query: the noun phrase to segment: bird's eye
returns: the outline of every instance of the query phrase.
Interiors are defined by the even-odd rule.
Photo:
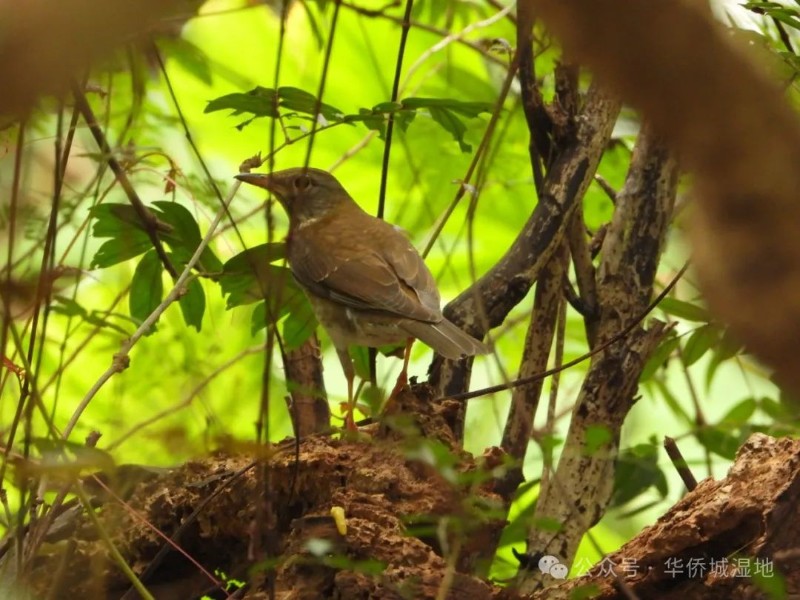
[[[297,190],[302,191],[306,189],[311,186],[311,180],[308,176],[304,175],[299,175],[294,181],[294,186]]]

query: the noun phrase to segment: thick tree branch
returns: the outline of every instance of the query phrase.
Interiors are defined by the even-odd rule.
[[[614,473],[621,426],[633,403],[640,373],[648,357],[660,341],[666,330],[663,324],[656,323],[647,330],[640,326],[634,329],[627,340],[611,346],[593,362],[575,405],[568,435],[557,469],[549,485],[542,489],[532,523],[557,522],[563,525],[557,533],[532,527],[528,536],[528,553],[542,552],[556,556],[563,564],[571,564],[582,536],[603,516],[613,490]],[[598,298],[600,310],[598,341],[602,343],[635,320],[648,305],[652,292],[656,268],[672,211],[677,184],[677,164],[646,128],[637,141],[625,187],[619,195],[616,211],[604,243],[598,281]],[[518,583],[522,593],[530,593],[543,584],[543,573],[537,569],[521,571]]]
[[[483,337],[487,327],[492,328],[501,324],[511,309],[524,298],[538,274],[560,244],[572,210],[582,198],[593,176],[610,136],[620,108],[619,101],[604,91],[601,86],[593,84],[589,91],[574,143],[560,151],[545,179],[544,192],[531,216],[508,251],[496,265],[472,286],[463,292],[445,308],[445,316],[479,337]],[[451,395],[461,393],[468,388],[471,360],[447,361],[437,355],[431,366],[430,383],[439,391],[439,395]],[[488,317],[486,325],[478,316],[484,314]]]
[[[775,368],[777,380],[800,392],[800,369],[796,369],[797,342],[800,332],[800,252],[796,231],[800,216],[797,192],[800,187],[800,172],[796,165],[800,150],[800,121],[763,65],[754,64],[752,53],[710,18],[702,3],[671,1],[630,3],[623,0],[535,0],[537,13],[560,38],[567,51],[587,65],[640,110],[681,157],[682,163],[695,173],[697,210],[693,216],[695,263],[706,298],[718,315],[725,319],[748,347]]]
[[[566,243],[562,243],[560,250],[555,253],[538,278],[536,288],[531,323],[527,332],[519,374],[520,378],[528,377],[546,370],[556,328],[563,288],[562,284],[568,268],[568,256]],[[518,486],[523,480],[522,465],[531,437],[534,419],[544,381],[540,379],[529,384],[517,387],[512,392],[512,400],[508,418],[504,430],[501,446],[506,453],[515,460],[516,466],[509,470],[503,482],[499,487],[504,498],[509,500]]]

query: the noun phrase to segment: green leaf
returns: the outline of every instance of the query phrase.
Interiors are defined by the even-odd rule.
[[[103,203],[94,206],[89,209],[89,213],[95,220],[93,226],[93,236],[100,238],[107,237],[116,238],[122,233],[129,231],[131,227],[144,232],[144,228],[134,208],[130,204],[110,203]]]
[[[427,109],[433,119],[437,123],[453,136],[454,140],[457,141],[462,152],[471,152],[471,146],[465,142],[463,138],[466,131],[466,127],[457,114],[468,118],[474,118],[483,113],[490,113],[494,107],[492,103],[486,102],[464,102],[452,99],[430,98],[407,98],[402,101],[403,107],[416,110]]]
[[[402,100],[402,105],[407,108],[415,109],[425,108],[429,109],[434,108],[452,111],[469,118],[474,118],[483,113],[491,113],[494,108],[494,104],[490,102],[484,102],[476,101],[466,102],[453,99],[437,98],[407,98]]]
[[[186,263],[202,240],[199,227],[192,214],[183,206],[177,202],[165,201],[154,201],[153,205],[159,210],[159,216],[174,228],[170,233],[163,236],[165,240],[169,242],[174,252],[180,252],[177,260]]]
[[[279,114],[277,108],[277,95],[274,89],[259,86],[245,93],[234,93],[219,97],[207,103],[204,113],[209,113],[221,110],[233,110],[232,115],[251,114],[257,117],[270,117],[277,118]]]
[[[553,533],[558,533],[564,529],[564,524],[560,521],[552,517],[540,517],[531,519],[530,524],[531,525],[538,530]]]
[[[273,300],[271,306],[273,310],[282,304],[283,290],[287,287],[295,284],[288,268],[269,264],[257,266],[258,272],[249,274],[245,273],[229,274],[224,273],[219,279],[223,295],[227,297],[227,308],[245,305],[269,298]]]
[[[732,427],[740,427],[748,423],[757,408],[757,401],[753,398],[748,398],[736,404],[733,408],[732,407],[720,421],[720,424]]]
[[[353,346],[349,348],[349,353],[353,363],[356,375],[361,379],[365,381],[370,381],[369,348],[364,346]]]
[[[682,352],[682,356],[684,363],[687,367],[692,365],[705,355],[709,350],[717,344],[721,334],[720,330],[717,326],[709,324],[697,328],[689,337]]]
[[[462,152],[466,153],[471,152],[471,146],[463,141],[463,137],[466,132],[466,127],[462,121],[452,112],[448,110],[440,108],[430,108],[429,110],[432,118],[447,131],[452,134],[453,138],[457,141]]]
[[[255,306],[251,315],[250,327],[251,335],[255,335],[259,331],[267,327],[267,320],[266,301],[262,301]]]
[[[668,314],[688,321],[701,322],[707,323],[711,318],[707,310],[703,307],[673,298],[667,297],[658,304],[658,307]]]
[[[174,60],[187,72],[203,83],[209,86],[213,83],[213,73],[208,55],[199,47],[181,36],[173,37],[159,36],[158,46],[163,48],[163,54],[170,57],[170,60]]]
[[[640,376],[640,382],[645,382],[652,378],[658,369],[666,365],[668,360],[680,343],[679,338],[675,335],[674,331],[671,331],[669,337],[662,342],[651,355],[648,359],[644,367]]]
[[[673,394],[667,384],[659,379],[653,379],[653,381],[661,393],[672,413],[681,419],[687,427],[694,428],[695,424],[694,419],[684,410],[679,401]]]
[[[313,332],[317,324],[311,307],[306,296],[291,278],[282,293],[270,297],[270,312],[267,312],[266,302],[260,302],[255,308],[251,317],[251,331],[253,335],[267,326],[270,321],[277,322],[288,314],[287,320],[292,317],[292,323],[284,323],[283,334],[285,344],[293,348],[302,344]]]
[[[194,217],[187,208],[177,202],[161,201],[156,201],[152,203],[159,211],[159,217],[171,227],[172,231],[160,235],[169,244],[176,256],[177,262],[182,265],[186,264],[199,246],[202,240],[199,226]],[[199,271],[207,273],[218,273],[222,271],[223,265],[210,248],[206,247],[201,255],[197,266]]]
[[[92,232],[95,238],[112,238],[102,244],[91,261],[90,268],[105,268],[126,261],[147,251],[152,245],[142,226],[132,206],[125,204],[104,203],[93,206],[89,211],[94,220]]]
[[[763,592],[769,600],[784,600],[789,598],[786,581],[784,577],[779,571],[775,571],[772,559],[768,556],[762,558],[756,557],[752,559],[750,579],[755,586]],[[761,566],[757,566],[760,564],[756,561],[761,561]]]
[[[622,451],[618,459],[615,477],[614,493],[612,499],[612,506],[617,507],[623,505],[637,497],[653,486],[657,489],[663,499],[666,495],[668,490],[666,477],[658,465],[658,454],[659,448],[654,439],[650,444],[640,444]]]
[[[394,121],[402,131],[406,131],[409,126],[414,119],[418,110],[428,110],[433,120],[450,133],[459,144],[462,151],[467,152],[471,150],[470,146],[464,142],[463,138],[466,131],[466,127],[458,115],[469,118],[473,118],[485,112],[491,112],[494,104],[487,102],[464,102],[450,99],[430,98],[406,98],[401,103],[391,102],[385,102],[377,104],[371,109],[360,109],[358,115],[346,115],[341,118],[346,122],[363,122],[368,129],[378,131],[382,139],[384,137],[388,116],[393,115]]]
[[[284,345],[286,349],[290,350],[295,349],[302,345],[315,331],[318,323],[311,307],[307,300],[306,301],[295,305],[294,309],[290,311],[283,323],[282,330]]]
[[[330,105],[323,103],[318,104],[316,96],[299,88],[285,86],[278,88],[278,93],[280,100],[280,106],[295,111],[306,114],[313,118],[318,113],[322,115],[327,121],[342,121],[344,117],[343,111]]]
[[[380,139],[384,139],[386,131],[386,118],[384,114],[367,109],[361,108],[359,111],[359,115],[348,115],[344,118],[346,122],[363,122],[366,127],[370,130],[378,131]]]
[[[250,273],[257,267],[262,264],[268,264],[285,258],[285,245],[283,242],[273,243],[260,244],[247,249],[231,258],[224,264],[223,273],[228,275]]]
[[[129,204],[105,203],[90,208],[90,214],[95,220],[93,226],[93,233],[94,237],[111,239],[103,243],[93,258],[91,264],[92,268],[98,267],[103,268],[126,261],[147,251],[152,244],[135,210]],[[165,240],[169,237],[172,228],[170,224],[164,222],[157,218],[156,225],[160,236]]]
[[[187,326],[194,327],[198,332],[201,331],[203,318],[206,304],[204,291],[200,282],[198,279],[194,278],[188,282],[186,293],[179,298],[179,305],[185,322]]]
[[[285,249],[284,243],[261,244],[244,251],[228,260],[223,266],[219,280],[223,295],[227,296],[227,308],[254,303],[269,297],[273,299],[271,306],[272,311],[278,311],[281,304],[298,290],[288,268],[269,263],[284,257]]]
[[[713,378],[720,364],[727,360],[736,356],[743,351],[743,346],[734,338],[729,329],[725,329],[722,334],[713,354],[706,373],[706,390],[710,387]]]
[[[125,235],[118,238],[108,240],[100,246],[91,261],[90,268],[106,268],[131,259],[142,254],[152,247],[150,240],[145,234],[136,230],[129,230]]]
[[[800,416],[800,412],[797,407],[785,402],[780,402],[768,397],[763,397],[758,400],[758,407],[762,410],[771,418],[775,421],[784,424],[796,421]]]
[[[136,267],[131,283],[129,298],[129,308],[131,317],[138,323],[143,322],[161,302],[163,295],[162,266],[155,251],[151,250],[144,255]],[[154,325],[147,334],[152,333],[156,329]]]
[[[77,317],[90,324],[103,328],[111,329],[118,332],[124,336],[128,336],[129,332],[106,319],[106,312],[100,313],[93,311],[90,313],[75,301],[64,296],[56,295],[51,306],[52,311],[66,316]]]
[[[612,441],[613,437],[608,427],[604,425],[590,425],[586,428],[585,437],[586,456],[592,456],[599,450]]]
[[[320,113],[327,121],[344,121],[344,114],[340,109],[325,103],[318,103],[316,96],[299,88],[287,86],[281,87],[276,90],[259,86],[245,93],[233,93],[215,99],[208,102],[204,112],[208,113],[223,110],[233,110],[232,115],[250,114],[255,118],[265,117],[278,118],[280,114],[279,108],[288,110],[304,115],[308,118],[313,119]],[[240,128],[249,121],[239,125]]]
[[[732,434],[720,427],[713,426],[700,429],[697,434],[698,441],[709,451],[729,460],[733,460],[740,445],[740,437]]]
[[[578,586],[572,589],[569,593],[569,600],[587,600],[598,597],[601,592],[600,587],[595,583],[591,583]]]
[[[88,315],[87,311],[75,301],[71,299],[57,294],[53,299],[53,303],[51,306],[51,310],[65,316],[78,317],[85,319]]]

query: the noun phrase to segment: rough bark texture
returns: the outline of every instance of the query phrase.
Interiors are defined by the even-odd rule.
[[[610,136],[620,108],[621,103],[598,86],[593,86],[588,94],[574,143],[559,153],[545,179],[544,192],[531,216],[509,250],[492,269],[450,303],[443,312],[454,323],[468,324],[468,331],[482,338],[485,332],[481,327],[495,327],[501,324],[511,309],[525,297],[534,281],[560,244],[574,207],[582,198],[593,177],[598,164]],[[468,386],[469,361],[449,361],[437,356],[432,364],[429,381],[442,396],[452,395],[465,391]],[[463,419],[464,407],[460,418],[462,425],[456,428],[459,438],[463,437]],[[484,326],[478,315],[485,315],[488,321]]]
[[[800,246],[797,242],[797,224],[800,220],[800,205],[797,201],[800,173],[795,160],[800,154],[800,121],[763,63],[756,66],[752,52],[721,26],[711,21],[703,2],[660,1],[631,3],[624,0],[533,0],[537,13],[560,39],[566,50],[583,62],[642,112],[694,174],[696,209],[693,219],[694,259],[705,295],[716,314],[728,322],[747,347],[776,369],[776,379],[800,393],[800,374],[795,358],[800,329]]]
[[[330,430],[330,411],[322,373],[322,364],[320,358],[319,342],[315,333],[299,347],[286,353],[285,362],[286,380],[291,396],[291,402],[289,409],[295,433],[299,439],[315,433],[323,433]]]
[[[541,492],[527,540],[529,554],[539,552],[555,556],[564,564],[570,564],[585,533],[602,518],[613,491],[615,464],[622,424],[633,404],[641,371],[648,357],[655,349],[665,333],[665,326],[655,322],[648,330],[638,325],[625,339],[613,344],[594,358],[575,405],[566,441],[555,473]],[[672,211],[677,183],[677,166],[662,143],[654,139],[650,131],[644,130],[637,141],[625,186],[617,200],[617,209],[604,242],[597,286],[599,309],[597,332],[599,343],[607,342],[641,317],[651,299],[656,269]],[[544,584],[544,574],[538,569],[521,570],[518,583],[523,593],[531,593]],[[561,524],[557,533],[534,524],[544,522]]]
[[[739,451],[735,463],[724,480],[705,479],[655,523],[614,553],[608,556],[585,576],[550,587],[534,596],[538,600],[557,600],[571,598],[578,588],[594,591],[590,597],[605,600],[620,600],[632,598],[670,600],[739,600],[766,597],[745,573],[748,568],[751,575],[759,568],[767,580],[783,579],[790,598],[800,593],[800,553],[797,549],[797,541],[800,537],[800,441],[754,434]]]
[[[527,331],[519,375],[520,379],[546,371],[558,319],[559,310],[568,263],[567,244],[562,242],[562,247],[545,267],[537,281],[533,311],[530,325]],[[515,388],[512,392],[512,401],[503,434],[501,446],[508,455],[517,461],[517,465],[509,471],[506,478],[507,488],[505,495],[510,500],[517,487],[523,480],[522,465],[531,437],[535,415],[544,381],[540,379],[533,383]]]

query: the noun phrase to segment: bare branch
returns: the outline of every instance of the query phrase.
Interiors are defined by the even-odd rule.
[[[513,307],[523,299],[541,270],[559,246],[572,211],[583,196],[593,176],[609,138],[620,107],[619,101],[594,83],[589,91],[574,143],[560,151],[545,179],[544,192],[531,216],[508,251],[495,266],[449,304],[444,312],[447,317],[478,337],[482,337],[488,329],[500,325]],[[443,395],[452,395],[464,392],[468,386],[471,361],[447,361],[437,356],[431,365],[430,382]],[[486,323],[479,317],[485,314]]]
[[[535,0],[537,13],[560,38],[565,48],[597,73],[627,100],[642,110],[654,128],[674,148],[687,168],[695,172],[697,210],[693,216],[695,263],[707,301],[749,348],[776,369],[776,379],[796,391],[800,389],[800,373],[795,359],[800,332],[800,303],[795,302],[800,288],[800,244],[796,244],[800,209],[797,200],[800,178],[795,158],[800,154],[800,123],[777,82],[770,80],[768,70],[754,60],[755,46],[747,47],[711,19],[703,2],[626,2],[622,0]]]
[[[638,325],[624,344],[613,344],[594,361],[581,389],[559,463],[550,485],[539,497],[532,523],[561,522],[561,530],[555,533],[533,527],[528,534],[528,552],[542,552],[556,556],[563,564],[571,564],[582,536],[603,516],[613,491],[614,473],[621,426],[633,403],[640,373],[647,359],[668,329],[663,324],[656,322],[647,330]],[[672,212],[677,185],[677,165],[662,143],[654,139],[651,131],[645,129],[638,139],[625,187],[619,195],[616,211],[604,243],[598,282],[599,319],[598,342],[603,342],[634,320],[648,304],[652,295],[656,267]],[[542,573],[537,569],[520,571],[518,582],[522,593],[530,593],[542,586]]]

